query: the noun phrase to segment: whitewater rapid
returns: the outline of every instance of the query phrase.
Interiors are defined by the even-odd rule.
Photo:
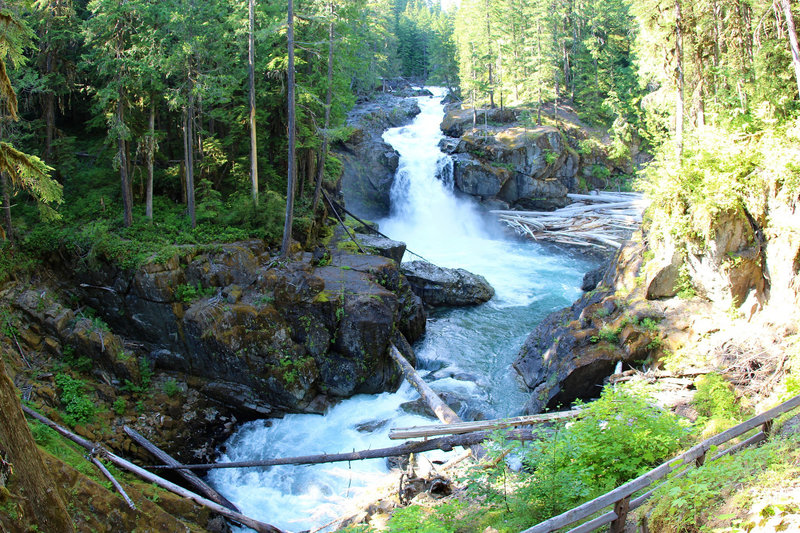
[[[473,308],[437,310],[430,314],[426,336],[415,345],[420,369],[427,373],[432,387],[460,404],[454,406],[463,418],[508,416],[517,413],[527,398],[509,367],[526,336],[547,313],[569,304],[579,296],[580,277],[593,266],[590,261],[532,243],[507,238],[474,204],[453,194],[451,161],[437,146],[442,137],[439,127],[443,116],[442,89],[432,88],[434,97],[417,97],[421,112],[410,125],[386,131],[384,139],[400,153],[400,163],[391,193],[391,215],[379,222],[381,231],[393,238],[407,243],[408,249],[441,266],[463,268],[486,277],[497,293],[489,303]],[[347,513],[354,500],[370,496],[385,481],[389,469],[385,459],[310,466],[282,466],[265,469],[212,470],[208,480],[246,514],[290,531],[315,529]],[[405,383],[398,392],[350,398],[331,408],[325,415],[289,415],[279,420],[265,420],[246,423],[225,444],[220,462],[351,451],[395,445],[388,437],[389,428],[431,423],[431,419],[405,412],[400,406],[419,396]],[[443,452],[428,452],[432,461]],[[405,260],[419,259],[407,253]]]

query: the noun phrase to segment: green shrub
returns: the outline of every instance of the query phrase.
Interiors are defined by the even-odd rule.
[[[124,414],[127,407],[127,400],[122,396],[116,398],[112,405],[113,410],[118,416],[122,416]]]
[[[700,416],[709,419],[718,419],[733,422],[741,419],[742,413],[736,396],[732,386],[720,374],[712,373],[698,377],[695,381],[696,392],[692,403]]]
[[[64,419],[72,425],[79,424],[91,423],[96,415],[98,410],[95,402],[90,399],[85,392],[85,384],[82,380],[74,378],[67,374],[60,373],[55,376],[55,381],[61,391],[60,398],[66,414]]]
[[[569,509],[594,496],[607,491],[647,471],[676,452],[689,431],[674,415],[654,405],[645,393],[630,387],[607,387],[599,399],[586,405],[582,419],[556,429],[540,429],[542,438],[523,444],[509,439],[500,431],[485,445],[488,463],[498,465],[489,469],[484,466],[471,469],[461,481],[467,483],[467,492],[471,500],[480,504],[467,506],[456,513],[458,522],[448,522],[437,509],[436,519],[446,527],[454,523],[458,531],[482,531],[489,527],[501,532],[514,533]],[[521,458],[524,468],[519,472],[511,472],[501,458],[510,452]]]
[[[164,383],[163,388],[164,391],[169,397],[173,397],[181,391],[180,387],[175,379],[169,379]]]
[[[203,288],[201,284],[197,283],[196,285],[186,284],[182,284],[176,287],[174,294],[177,300],[186,303],[191,303],[198,299],[213,296],[218,290],[214,287]]]
[[[650,509],[649,524],[652,531],[671,533],[690,531],[704,531],[702,524],[722,506],[733,513],[730,517],[747,513],[736,513],[737,508],[749,511],[751,498],[748,492],[762,492],[765,485],[788,486],[797,480],[799,452],[797,435],[788,438],[770,441],[758,448],[748,448],[733,455],[729,455],[712,462],[707,462],[700,468],[692,469],[683,477],[670,480],[655,492],[648,505]],[[750,531],[754,525],[745,523],[737,530]],[[739,491],[740,497],[731,497],[733,490]]]
[[[619,335],[622,331],[621,327],[615,329],[610,326],[603,326],[597,334],[598,340],[604,341],[610,344],[619,344]]]
[[[592,176],[598,179],[607,180],[610,176],[610,172],[609,168],[604,165],[596,164],[593,165],[591,170]]]
[[[678,450],[682,440],[688,433],[686,427],[671,413],[652,404],[648,396],[631,388],[605,387],[599,400],[587,404],[581,418],[564,429],[557,439],[549,442],[537,442],[532,447],[528,462],[535,468],[551,460],[551,467],[581,480],[583,485],[593,493],[603,493],[645,472]],[[555,451],[551,447],[562,448]]]

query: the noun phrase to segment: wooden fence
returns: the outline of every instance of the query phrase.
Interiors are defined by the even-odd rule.
[[[706,459],[706,454],[712,447],[719,446],[760,426],[762,430],[745,440],[714,455],[710,460],[715,460],[725,455],[733,453],[743,448],[765,440],[770,432],[773,420],[777,417],[800,406],[800,394],[787,401],[763,413],[698,444],[687,451],[641,476],[601,496],[523,531],[522,533],[551,533],[588,518],[613,504],[613,510],[571,529],[568,533],[588,533],[608,524],[612,533],[624,532],[627,514],[632,510],[642,505],[660,485],[631,500],[634,494],[649,487],[653,483],[682,468],[672,479],[685,475],[693,463],[700,467]]]

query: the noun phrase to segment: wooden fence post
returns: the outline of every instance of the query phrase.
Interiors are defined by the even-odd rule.
[[[706,454],[704,453],[698,457],[695,461],[695,463],[696,467],[700,467],[703,466],[704,463],[706,458]]]
[[[618,517],[611,523],[609,533],[622,533],[625,531],[625,527],[630,504],[630,496],[626,496],[625,498],[616,502],[614,506],[614,512]]]

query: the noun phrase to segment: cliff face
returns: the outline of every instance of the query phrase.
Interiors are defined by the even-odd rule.
[[[425,310],[392,258],[336,252],[316,261],[309,252],[291,261],[273,261],[259,240],[221,245],[204,251],[186,249],[166,259],[155,260],[135,270],[125,270],[106,263],[87,269],[74,264],[59,268],[57,282],[9,286],[0,294],[4,305],[18,318],[18,339],[43,367],[48,356],[88,375],[97,384],[93,392],[103,403],[149,401],[146,392],[155,389],[159,400],[152,416],[142,417],[140,428],[148,436],[157,429],[159,443],[181,455],[200,448],[206,456],[239,418],[278,416],[288,412],[321,412],[334,400],[360,393],[376,393],[395,389],[403,379],[387,352],[391,342],[413,361],[410,345],[425,331]],[[31,382],[33,398],[53,407],[61,407],[51,377]],[[103,425],[98,418],[94,431],[101,431]],[[109,424],[119,422],[109,412]],[[165,384],[172,394],[163,394]]]
[[[569,308],[548,316],[527,339],[514,366],[532,394],[525,411],[536,412],[581,398],[592,398],[620,362],[622,370],[659,368],[666,364],[723,371],[738,368],[747,375],[730,378],[754,389],[754,394],[769,394],[769,390],[755,391],[770,372],[781,372],[787,355],[782,353],[785,338],[796,334],[800,295],[800,218],[797,207],[780,199],[773,191],[766,199],[765,210],[756,217],[742,208],[727,211],[705,221],[707,241],[677,240],[652,223],[621,249],[604,273],[601,282]],[[748,358],[746,372],[738,357]]]
[[[381,94],[366,102],[358,104],[348,115],[347,126],[352,130],[347,138],[333,146],[333,153],[342,161],[342,173],[340,190],[347,199],[348,209],[365,218],[374,219],[388,215],[390,206],[390,191],[399,162],[399,153],[383,140],[382,135],[389,128],[407,125],[421,110],[414,99],[387,94]]]

